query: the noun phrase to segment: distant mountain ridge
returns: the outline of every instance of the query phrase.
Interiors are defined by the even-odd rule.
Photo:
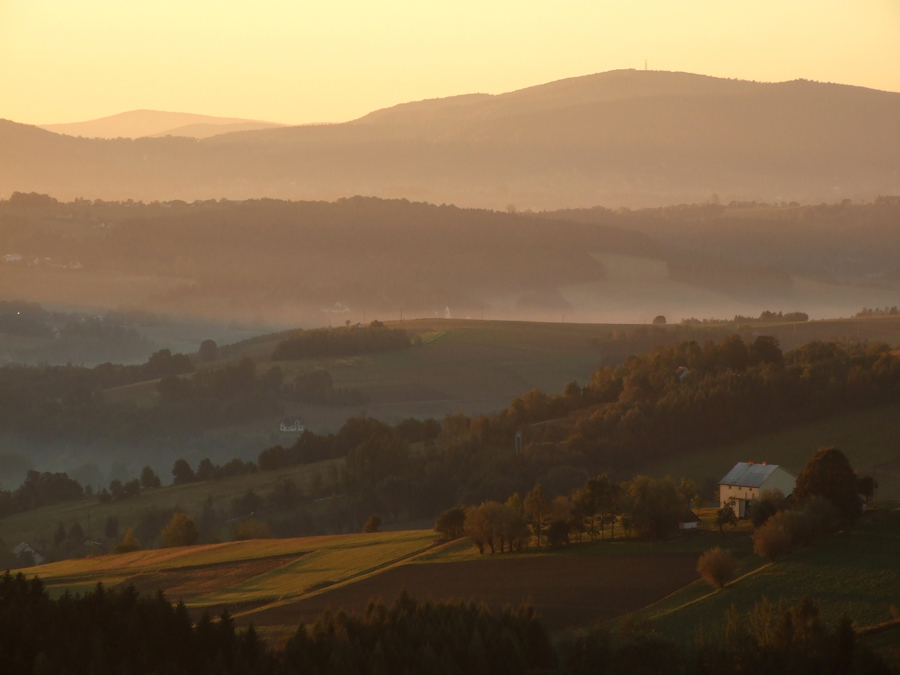
[[[41,128],[55,133],[86,138],[100,138],[104,139],[154,137],[170,135],[197,138],[205,138],[220,133],[271,128],[281,126],[275,123],[235,118],[225,118],[206,115],[148,110],[134,110],[102,118],[82,122],[41,125]]]
[[[155,138],[104,141],[35,134],[36,129],[8,122],[0,125],[0,197],[15,190],[44,192],[66,199],[78,196],[143,200],[274,197],[288,199],[332,199],[355,194],[494,208],[547,209],[601,205],[650,206],[707,201],[714,193],[723,201],[739,200],[819,202],[900,193],[900,93],[800,80],[771,84],[658,71],[614,71],[549,83],[499,95],[476,94],[408,103],[373,112],[350,123],[238,130],[201,139]]]

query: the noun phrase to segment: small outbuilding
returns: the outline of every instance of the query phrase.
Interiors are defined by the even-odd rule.
[[[720,508],[731,503],[738,518],[747,517],[749,504],[759,499],[760,494],[763,490],[778,489],[786,497],[792,495],[796,484],[796,476],[779,465],[750,462],[738,462],[719,483],[720,495]]]
[[[688,509],[680,518],[679,528],[683,530],[690,530],[697,529],[701,520],[692,510]]]

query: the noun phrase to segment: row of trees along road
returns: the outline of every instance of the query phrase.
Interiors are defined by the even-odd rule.
[[[568,544],[573,536],[582,541],[586,535],[590,541],[604,538],[608,525],[610,538],[615,539],[617,523],[629,535],[658,539],[671,535],[685,519],[692,501],[698,497],[696,486],[689,479],[677,484],[670,478],[659,480],[642,475],[625,482],[612,482],[606,474],[600,474],[569,495],[550,498],[539,483],[522,499],[517,492],[504,502],[490,501],[468,508],[458,507],[445,511],[436,519],[435,530],[445,541],[466,535],[483,554],[488,547],[491,552],[520,551],[533,541],[538,548],[543,545],[558,546]]]

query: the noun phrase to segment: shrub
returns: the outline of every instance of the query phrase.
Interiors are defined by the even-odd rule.
[[[815,538],[826,536],[836,530],[841,520],[841,512],[831,501],[823,497],[813,497],[804,506],[803,513],[809,522],[809,526]]]
[[[841,512],[847,518],[857,518],[861,512],[862,501],[859,495],[858,479],[845,455],[835,447],[820,448],[809,461],[797,479],[793,497],[801,504],[816,496],[828,498]]]
[[[443,541],[448,541],[460,538],[465,534],[465,527],[466,513],[464,507],[456,507],[444,511],[436,520],[434,529]]]
[[[232,539],[235,541],[242,541],[256,539],[264,539],[271,538],[271,533],[270,528],[266,524],[251,518],[235,526],[232,531]]]
[[[140,483],[143,488],[153,489],[161,487],[161,480],[158,474],[148,465],[143,468],[140,478]]]
[[[565,520],[559,519],[555,519],[550,524],[547,531],[547,542],[550,547],[557,548],[569,544],[569,525]]]
[[[143,550],[141,543],[137,538],[132,528],[129,528],[126,532],[121,542],[116,545],[114,549],[115,553],[125,553]]]
[[[188,515],[184,513],[175,513],[170,521],[163,529],[160,535],[163,547],[167,548],[172,547],[188,546],[196,544],[199,538],[199,531],[193,519]]]
[[[764,525],[757,529],[753,535],[754,551],[757,555],[773,559],[791,552],[792,544],[792,537],[782,518],[783,513],[772,517]]]
[[[736,567],[736,562],[731,553],[719,547],[715,547],[701,555],[697,564],[697,570],[701,577],[705,580],[712,586],[716,588],[722,588],[733,578]]]
[[[750,511],[750,518],[755,528],[762,526],[771,517],[778,513],[784,500],[784,495],[779,489],[772,490],[763,490],[760,495],[760,499],[752,504]]]
[[[379,515],[373,514],[366,522],[363,527],[363,533],[376,533],[381,531],[381,527],[382,521]]]
[[[726,504],[716,511],[716,523],[721,533],[723,530],[724,525],[729,524],[736,526],[738,521],[736,514],[731,504]]]

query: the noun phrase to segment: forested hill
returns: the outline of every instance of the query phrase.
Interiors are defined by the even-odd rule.
[[[530,213],[469,209],[401,200],[356,197],[329,202],[289,202],[274,200],[142,203],[76,200],[65,204],[45,195],[17,193],[0,204],[0,292],[15,300],[71,306],[139,308],[159,313],[272,322],[284,326],[321,326],[399,318],[447,316],[495,319],[643,323],[662,313],[671,321],[758,315],[762,310],[807,312],[812,318],[850,316],[865,307],[897,306],[900,274],[896,259],[900,198],[882,197],[873,203],[812,206],[749,203],[707,204],[630,211],[599,208]]]
[[[409,316],[443,316],[449,306],[457,317],[491,307],[498,296],[510,305],[522,300],[532,309],[567,307],[556,289],[562,286],[594,282],[604,277],[603,264],[590,254],[605,252],[661,259],[664,249],[646,236],[611,227],[573,223],[553,223],[518,214],[361,197],[332,202],[289,202],[273,201],[145,204],[73,202],[64,205],[47,196],[18,194],[0,205],[0,256],[0,284],[33,294],[25,300],[112,306],[141,306],[159,311],[220,317],[263,316],[288,311],[285,325],[356,322],[374,318],[398,318],[403,306]]]
[[[766,84],[679,73],[648,71],[613,71],[551,83],[496,96],[474,95],[410,103],[374,113],[350,123],[238,132],[197,141],[188,138],[92,139],[66,137],[12,122],[0,122],[0,183],[5,191],[48,192],[69,199],[80,196],[108,199],[186,199],[273,197],[295,199],[332,199],[356,193],[498,209],[515,202],[520,208],[559,208],[600,204],[640,206],[699,201],[716,192],[727,199],[795,200],[809,202],[897,193],[900,164],[900,94],[803,80]]]

